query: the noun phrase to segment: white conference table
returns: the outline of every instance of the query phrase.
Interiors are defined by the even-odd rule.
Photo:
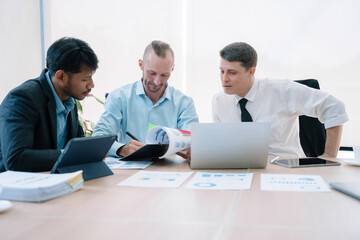
[[[251,190],[200,190],[183,188],[186,183],[179,188],[174,189],[127,187],[115,186],[120,182],[139,170],[114,170],[114,175],[85,182],[83,188],[72,194],[41,203],[12,202],[12,208],[0,214],[0,240],[17,239],[130,239],[337,239],[360,239],[360,201],[335,190],[328,192],[277,192],[260,190],[260,173],[320,175],[326,183],[333,182],[360,182],[360,167],[351,166],[342,162],[341,166],[321,167],[290,169],[271,164],[264,169],[202,170],[200,171],[219,172],[254,173]],[[153,171],[192,171],[186,161],[178,157],[173,159],[164,159],[155,162],[145,170]]]

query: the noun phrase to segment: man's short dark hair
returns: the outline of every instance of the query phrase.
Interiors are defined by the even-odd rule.
[[[256,67],[257,63],[257,54],[254,48],[248,44],[243,42],[236,42],[228,45],[221,50],[220,53],[221,58],[222,58],[230,62],[236,61],[240,62],[243,67],[247,70],[248,70],[252,67]]]
[[[81,72],[81,66],[84,65],[92,70],[96,70],[98,67],[98,59],[96,55],[89,45],[85,42],[79,39],[68,37],[64,37],[54,42],[49,48],[47,52],[46,65],[48,69],[51,77],[55,75],[56,71],[61,70],[71,73],[77,73]]]
[[[153,49],[156,55],[162,58],[165,58],[168,51],[170,52],[174,63],[174,53],[170,45],[162,41],[157,40],[153,40],[145,49],[143,59],[147,58],[146,57],[151,51]]]

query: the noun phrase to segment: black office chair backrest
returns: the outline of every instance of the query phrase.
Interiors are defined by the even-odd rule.
[[[324,126],[317,118],[309,117],[304,115],[299,117],[300,134],[299,134],[301,145],[306,156],[309,157],[315,157],[323,154],[324,153],[326,138],[326,131]],[[318,81],[314,79],[307,79],[305,80],[296,80],[294,81],[316,89],[320,89]]]

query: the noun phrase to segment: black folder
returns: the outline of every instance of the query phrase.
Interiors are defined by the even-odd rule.
[[[148,161],[161,157],[167,152],[169,145],[170,144],[148,144],[143,147],[132,153],[122,158],[120,158],[120,160],[127,161]]]
[[[103,135],[105,136],[86,137],[78,138],[74,138],[70,140],[52,168],[51,173],[65,173],[74,172],[79,170],[83,170],[83,177],[84,181],[105,176],[112,175],[113,173],[103,160],[113,143],[116,139],[116,136],[112,135]]]

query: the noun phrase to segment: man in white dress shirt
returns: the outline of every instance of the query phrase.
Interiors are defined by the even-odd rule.
[[[269,154],[286,157],[304,157],[305,155],[300,144],[298,116],[305,115],[318,118],[325,126],[326,130],[326,141],[324,153],[320,157],[336,157],[339,149],[342,131],[342,126],[348,119],[344,104],[340,101],[327,93],[289,80],[259,79],[254,77],[257,61],[257,54],[254,48],[247,43],[237,42],[228,45],[220,51],[221,60],[220,67],[222,86],[224,91],[217,94],[213,97],[212,105],[213,117],[214,122],[239,122],[243,121],[266,122],[271,122],[271,134],[269,146]]]

